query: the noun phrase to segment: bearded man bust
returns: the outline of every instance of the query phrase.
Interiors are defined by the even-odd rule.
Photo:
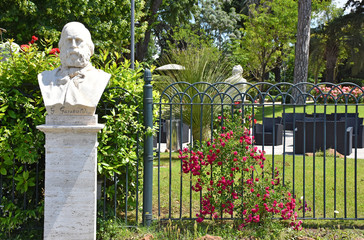
[[[92,41],[90,32],[82,23],[76,22],[70,22],[64,26],[59,43],[61,66],[51,71],[44,71],[38,75],[38,81],[42,94],[44,103],[48,114],[53,115],[94,115],[96,107],[107,84],[111,75],[93,67],[90,62],[90,58],[94,52],[94,45]]]

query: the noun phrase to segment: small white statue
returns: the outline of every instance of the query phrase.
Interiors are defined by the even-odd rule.
[[[38,80],[47,112],[51,115],[94,115],[96,107],[107,84],[111,75],[101,70],[95,69],[90,62],[90,58],[94,52],[94,45],[92,41],[90,32],[82,23],[76,22],[70,22],[65,25],[62,31],[59,43],[61,66],[51,71],[44,71],[38,75]]]
[[[239,74],[242,78],[243,70],[243,69],[241,65],[236,65],[233,67],[232,74],[233,76]]]

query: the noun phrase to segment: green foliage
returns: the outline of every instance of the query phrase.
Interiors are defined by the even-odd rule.
[[[258,81],[263,81],[266,73],[282,62],[286,61],[293,50],[292,46],[295,41],[295,36],[297,20],[297,3],[292,0],[279,0],[275,1],[263,1],[258,5],[253,4],[249,5],[249,16],[243,15],[245,29],[241,29],[243,38],[235,40],[232,45],[233,53],[237,60],[247,72],[252,74]]]
[[[63,27],[67,22],[76,21],[82,22],[90,31],[94,40],[95,45],[98,49],[105,48],[127,52],[130,44],[130,1],[126,0],[111,0],[107,1],[99,0],[43,0],[21,1],[3,0],[0,6],[1,27],[7,29],[7,38],[14,38],[20,43],[26,43],[29,37],[35,34],[43,38],[51,40],[54,42],[58,41],[59,34]],[[136,1],[135,8],[135,21],[140,21],[144,14],[145,0]],[[147,27],[147,23],[142,21],[140,26],[136,26],[136,39],[142,38]]]
[[[361,60],[364,55],[363,38],[364,34],[363,29],[363,14],[359,14],[354,12],[344,15],[343,9],[337,8],[333,4],[323,7],[317,18],[317,27],[313,29],[311,36],[310,57],[310,71],[317,83],[319,77],[323,79],[327,82],[338,82],[338,80],[351,77],[358,78],[362,78],[364,70],[363,65]]]
[[[161,221],[155,222],[152,226],[147,228],[142,226],[135,228],[126,227],[124,223],[120,221],[109,220],[107,221],[99,221],[98,225],[97,240],[109,239],[120,240],[145,239],[181,240],[202,239],[216,239],[220,237],[225,240],[248,239],[282,239],[303,239],[307,238],[320,239],[357,239],[363,236],[363,232],[361,224],[357,221],[347,223],[335,221],[316,221],[308,223],[305,230],[299,232],[293,231],[289,228],[284,228],[278,221],[272,220],[265,228],[261,227],[255,227],[247,228],[243,231],[237,231],[231,221],[207,221],[197,225],[195,221],[186,220],[180,221]]]
[[[198,29],[202,29],[204,31],[201,33],[205,34],[214,40],[215,44],[220,48],[228,41],[229,37],[240,38],[240,33],[236,26],[240,18],[234,7],[227,8],[225,2],[228,1],[216,0],[204,0],[199,2],[199,6],[196,10],[194,17]]]
[[[0,88],[3,89],[14,87],[28,92],[36,86],[38,86],[37,77],[38,74],[43,71],[53,69],[59,66],[60,62],[59,58],[57,56],[48,54],[52,47],[52,43],[48,42],[42,41],[40,45],[46,50],[42,51],[39,51],[39,45],[36,43],[27,45],[22,47],[20,51],[16,53],[12,50],[8,50],[12,53],[9,57],[8,61],[1,62],[0,71]]]
[[[171,41],[168,41],[168,48],[166,49],[179,49],[184,50],[188,48],[196,48],[200,47],[202,48],[206,48],[210,47],[213,43],[213,39],[211,39],[211,36],[207,36],[209,35],[203,33],[204,31],[200,29],[195,29],[194,26],[189,25],[185,25],[174,29],[172,39]],[[166,51],[167,53],[168,55],[168,51]]]
[[[25,210],[4,197],[1,202],[4,207],[1,208],[2,212],[0,216],[0,239],[13,239],[9,236],[12,236],[12,232],[22,226],[30,222],[35,222],[40,221],[43,211],[43,206],[38,206],[37,208]]]
[[[178,64],[186,68],[180,71],[173,70],[161,72],[161,76],[156,79],[156,87],[161,93],[164,89],[168,88],[162,98],[168,102],[178,103],[183,105],[171,108],[165,109],[165,114],[171,114],[164,119],[169,119],[173,117],[182,118],[183,122],[192,125],[192,133],[194,140],[208,139],[212,134],[208,131],[211,121],[211,106],[207,106],[201,107],[201,103],[221,102],[221,99],[217,97],[212,100],[208,97],[204,97],[197,94],[204,92],[206,95],[215,96],[215,94],[226,92],[228,88],[228,84],[217,84],[226,80],[231,74],[232,66],[227,57],[214,47],[196,47],[192,46],[183,50],[173,50],[169,51],[169,57],[165,57],[165,59],[161,61],[161,65],[168,64]],[[194,87],[188,88],[183,96],[178,96],[177,92],[183,93],[187,86],[194,84]],[[203,136],[200,136],[200,127],[204,128]],[[210,86],[217,83],[214,89]],[[168,99],[167,95],[170,97],[174,96],[173,99]],[[174,87],[168,87],[173,83]],[[205,82],[201,84],[198,83]]]
[[[34,86],[37,85],[37,74],[42,71],[50,69],[53,66],[57,66],[60,60],[48,54],[49,48],[44,52],[38,51],[37,45],[33,44],[28,48],[22,50],[18,53],[12,53],[8,60],[0,63],[0,172],[2,180],[2,190],[3,198],[1,202],[3,206],[0,216],[0,232],[4,232],[8,235],[21,226],[30,222],[38,221],[42,215],[43,202],[37,202],[34,197],[36,193],[35,185],[38,184],[38,195],[40,193],[43,182],[42,168],[44,159],[44,134],[37,130],[36,126],[44,123],[45,109],[43,105],[39,90]],[[40,170],[37,181],[37,163]],[[14,198],[11,196],[14,189]]]
[[[0,230],[9,234],[19,228],[38,220],[42,214],[43,197],[41,192],[44,182],[44,154],[45,136],[35,127],[44,123],[46,114],[37,81],[37,74],[43,71],[53,69],[59,65],[59,58],[53,55],[49,55],[50,47],[44,51],[40,51],[36,44],[31,44],[30,47],[12,55],[8,60],[0,63],[0,174],[4,199],[0,202],[4,211],[0,211]],[[98,108],[99,120],[106,125],[99,135],[99,146],[98,165],[100,179],[106,177],[106,189],[107,203],[114,201],[114,176],[119,177],[119,184],[117,189],[119,210],[125,208],[125,177],[127,166],[129,170],[129,209],[135,209],[137,172],[142,167],[136,168],[136,159],[142,157],[143,117],[139,114],[143,106],[143,70],[142,65],[136,63],[136,70],[131,70],[129,61],[117,65],[118,54],[112,55],[105,51],[93,60],[105,71],[112,74],[109,85],[111,89],[104,94]],[[36,202],[35,196],[37,187],[40,203]],[[139,142],[139,154],[137,150],[137,142]],[[14,202],[11,196],[14,189]],[[140,189],[142,189],[142,184],[139,178]]]
[[[98,63],[99,67],[112,75],[108,85],[109,89],[104,93],[100,102],[97,112],[101,121],[106,125],[99,134],[98,159],[98,169],[100,179],[107,178],[106,189],[107,202],[113,203],[115,191],[113,179],[116,175],[119,181],[117,189],[117,202],[120,210],[124,211],[126,201],[128,201],[129,210],[133,210],[140,211],[136,207],[136,202],[137,180],[139,185],[139,192],[142,188],[142,176],[137,177],[142,170],[143,142],[144,134],[148,131],[144,129],[143,122],[144,118],[141,112],[143,108],[143,88],[144,84],[143,77],[143,65],[137,62],[134,70],[130,68],[129,60],[119,64],[115,63],[119,56],[117,52],[112,54],[105,50],[94,61]],[[129,178],[128,189],[128,199],[126,199],[125,191],[127,173]],[[154,98],[158,99],[158,92],[154,92]]]

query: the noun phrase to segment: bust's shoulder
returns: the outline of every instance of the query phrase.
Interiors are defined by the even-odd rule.
[[[99,69],[93,68],[94,69],[90,72],[93,74],[95,74],[101,77],[110,78],[111,74],[108,73],[104,71]]]
[[[85,73],[85,75],[89,82],[94,82],[94,81],[98,82],[99,85],[101,81],[106,84],[107,84],[111,76],[111,74],[107,73],[104,71],[99,69],[93,68],[91,69]]]
[[[52,70],[47,70],[42,72],[37,75],[39,76],[52,76],[56,74],[58,72],[59,68],[59,67]]]
[[[59,69],[60,68],[56,68],[56,69],[44,71],[38,74],[38,81],[43,83],[44,85],[48,85],[48,84],[56,79],[56,75]]]

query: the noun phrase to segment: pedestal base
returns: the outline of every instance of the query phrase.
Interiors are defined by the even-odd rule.
[[[68,240],[75,239],[79,240],[84,239],[96,239],[96,216],[97,172],[97,133],[105,126],[101,124],[97,124],[97,116],[53,116],[46,116],[46,124],[36,127],[45,133],[46,137],[45,196],[44,221],[44,239],[63,239]]]

